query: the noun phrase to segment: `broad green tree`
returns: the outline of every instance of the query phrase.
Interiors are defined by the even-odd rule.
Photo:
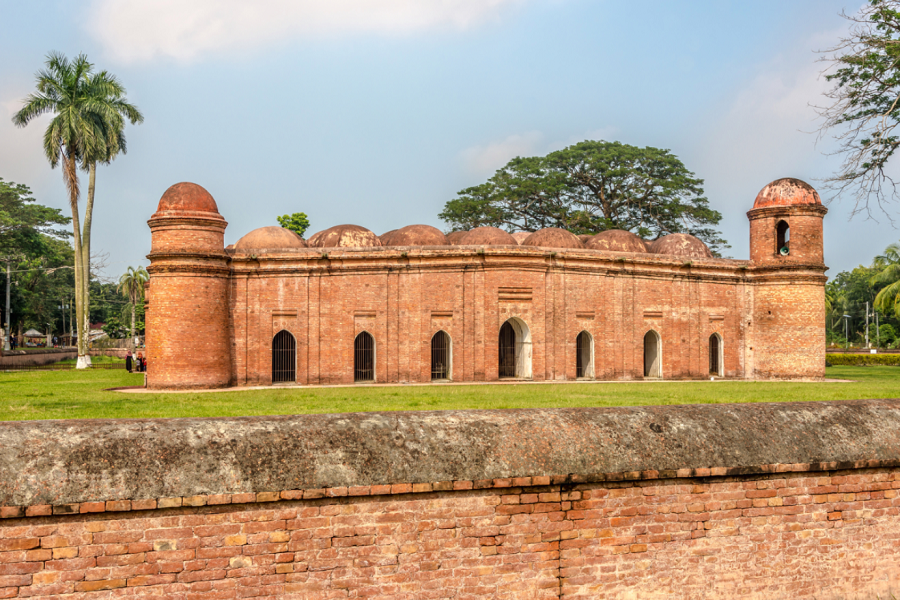
[[[885,168],[900,145],[897,127],[900,123],[900,0],[869,0],[857,13],[841,15],[850,23],[850,31],[837,45],[825,51],[822,60],[828,64],[826,79],[834,85],[824,94],[831,103],[818,109],[823,122],[820,133],[834,136],[839,142],[838,154],[844,156],[839,172],[827,180],[830,188],[839,194],[850,193],[855,199],[854,214],[861,212],[870,213],[877,208],[889,215],[885,202],[900,198],[896,184]]]
[[[144,289],[144,284],[149,280],[149,276],[144,267],[140,266],[136,269],[130,267],[119,279],[118,291],[127,297],[131,305],[131,319],[130,336],[133,341],[135,337],[136,306],[139,300],[143,299]]]
[[[541,157],[519,157],[512,160],[485,183],[462,190],[455,199],[448,201],[440,217],[456,231],[489,225],[511,230],[535,231],[545,227],[559,227],[577,233],[594,233],[611,229],[629,230],[644,238],[654,238],[671,233],[689,233],[701,239],[715,252],[729,246],[714,227],[721,221],[721,214],[710,208],[702,188],[703,183],[677,157],[667,150],[649,147],[641,148],[617,142],[585,141]]]
[[[70,60],[60,53],[53,52],[48,55],[45,68],[36,74],[36,92],[25,98],[23,108],[14,115],[13,122],[22,128],[43,114],[53,114],[52,119],[44,134],[44,151],[52,167],[61,166],[71,208],[75,259],[75,298],[78,333],[78,368],[90,366],[89,339],[90,232],[93,206],[93,192],[97,162],[109,163],[119,152],[125,152],[124,121],[137,122],[143,119],[140,113],[124,99],[125,90],[116,78],[104,71],[96,73],[85,55],[81,54]],[[79,166],[89,171],[89,195],[82,229],[78,203],[80,195]]]
[[[280,226],[296,233],[302,238],[310,225],[308,217],[304,212],[298,212],[290,215],[277,216],[276,218]]]

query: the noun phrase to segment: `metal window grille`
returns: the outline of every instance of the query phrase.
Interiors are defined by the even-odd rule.
[[[590,341],[590,337],[588,333],[583,331],[577,336],[576,343],[576,378],[583,378],[587,377],[590,370],[591,354]]]
[[[432,380],[450,379],[450,339],[448,334],[443,331],[438,331],[433,337],[431,343],[431,376]]]
[[[273,383],[286,382],[292,382],[296,381],[296,343],[293,335],[283,329],[273,338],[272,347],[272,379]]]
[[[517,377],[516,368],[516,333],[512,326],[509,322],[505,322],[500,329],[499,338],[499,377]]]
[[[375,346],[373,336],[367,332],[362,332],[356,337],[354,345],[354,381],[358,382],[375,381],[374,361]]]
[[[709,339],[709,371],[710,375],[719,375],[719,339],[717,335],[712,335]]]

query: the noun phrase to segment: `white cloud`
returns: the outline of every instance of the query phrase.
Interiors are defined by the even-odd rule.
[[[536,130],[522,134],[511,135],[503,140],[479,146],[473,146],[462,151],[461,155],[465,169],[473,175],[486,176],[491,175],[498,169],[502,167],[512,159],[518,156],[525,156],[534,155],[543,139],[544,135]]]
[[[88,15],[87,26],[92,35],[99,40],[110,57],[126,62],[143,61],[163,56],[189,62],[211,52],[226,50],[242,50],[290,38],[317,37],[359,33],[400,35],[445,28],[463,30],[500,17],[504,11],[526,0],[177,0],[93,0]]]

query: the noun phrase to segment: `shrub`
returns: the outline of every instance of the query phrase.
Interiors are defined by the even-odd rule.
[[[835,366],[875,366],[879,365],[886,366],[900,366],[900,354],[847,354],[829,353],[827,356],[827,362]]]

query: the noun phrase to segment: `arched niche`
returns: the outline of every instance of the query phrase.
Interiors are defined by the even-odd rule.
[[[644,377],[651,378],[662,378],[662,356],[661,339],[658,333],[653,330],[649,330],[644,337]]]
[[[431,341],[431,377],[432,381],[448,380],[452,379],[452,340],[449,334],[441,330],[434,334]]]
[[[532,378],[532,343],[530,330],[525,322],[517,317],[511,317],[500,327],[498,353],[500,378],[511,378],[528,379]]]
[[[713,333],[709,339],[709,375],[723,377],[724,375],[724,353],[722,336],[718,333]]]
[[[576,378],[581,379],[594,379],[594,343],[592,335],[586,331],[581,331],[576,338]]]
[[[354,341],[354,382],[375,382],[376,348],[374,337],[368,331],[363,331],[357,335]]]
[[[272,383],[296,382],[296,341],[293,335],[289,332],[285,330],[281,330],[273,337],[272,346]]]

